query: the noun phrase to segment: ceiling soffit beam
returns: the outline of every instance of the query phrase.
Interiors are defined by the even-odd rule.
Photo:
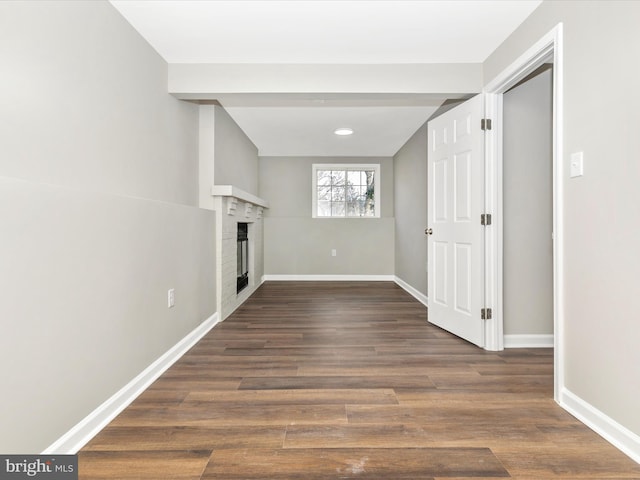
[[[178,98],[188,100],[210,100],[218,98],[219,94],[246,93],[356,94],[360,93],[383,94],[434,94],[441,96],[476,93],[482,91],[482,64],[455,63],[451,64],[268,64],[168,64],[168,91]]]

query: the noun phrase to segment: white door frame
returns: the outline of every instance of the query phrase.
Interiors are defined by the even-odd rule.
[[[485,112],[487,118],[494,119],[494,129],[486,136],[485,168],[486,194],[485,203],[486,211],[494,214],[494,228],[487,228],[485,244],[486,305],[493,306],[493,319],[486,323],[485,348],[489,350],[502,350],[504,346],[503,323],[503,209],[502,184],[503,180],[502,123],[502,95],[548,59],[553,58],[553,231],[554,353],[554,398],[559,403],[564,381],[564,291],[563,286],[564,270],[563,232],[564,228],[563,211],[564,196],[563,191],[563,60],[562,40],[563,25],[559,23],[508,67],[487,84],[484,90],[486,97]]]

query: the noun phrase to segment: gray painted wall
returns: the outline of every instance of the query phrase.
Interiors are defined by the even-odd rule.
[[[264,212],[265,275],[281,274],[292,275],[394,275],[393,167],[391,158],[369,157],[260,157],[260,196],[270,202],[270,208]],[[312,219],[312,163],[379,163],[381,167],[381,219]],[[331,249],[337,249],[337,257],[331,257]]]
[[[224,108],[218,105],[199,105],[199,112],[199,204],[201,208],[213,209],[214,205],[211,190],[213,185],[232,185],[254,195],[258,194],[258,149],[231,117]]]
[[[561,260],[565,278],[560,288],[564,291],[564,341],[565,361],[564,376],[566,388],[636,434],[640,434],[640,421],[637,404],[640,393],[640,376],[636,374],[640,359],[640,330],[638,326],[640,262],[638,247],[640,242],[640,163],[637,159],[640,148],[640,136],[635,131],[640,123],[640,62],[640,31],[637,27],[640,16],[640,2],[570,0],[545,2],[485,61],[484,68],[487,83],[560,22],[564,24],[564,119],[560,127],[564,132],[563,172],[564,256]],[[584,151],[584,177],[569,178],[569,154]]]
[[[0,136],[0,175],[83,189],[101,191],[191,205],[197,205],[197,191],[193,187],[198,178],[196,105],[179,101],[167,94],[167,65],[108,2],[46,2],[0,2],[0,41],[3,66],[0,78],[1,121]]]
[[[167,65],[107,2],[0,2],[0,55],[4,64],[0,84],[0,290],[4,296],[0,306],[0,376],[4,393],[0,402],[0,451],[7,453],[35,453],[42,451],[215,312],[214,250],[214,214],[191,207],[197,203],[197,106],[176,100],[167,93]],[[176,307],[167,309],[167,289],[176,289]]]
[[[552,70],[547,70],[503,95],[503,123],[504,127],[503,156],[503,218],[504,330],[505,335],[514,334],[553,334],[553,253],[552,232],[553,220],[552,133]]]
[[[424,231],[427,226],[427,130],[426,124],[421,127],[416,132],[398,152],[393,158],[394,174],[395,238],[395,275],[426,296],[427,292],[427,238]]]
[[[214,179],[216,185],[232,185],[254,195],[258,195],[258,150],[251,141],[224,109],[220,106],[214,106],[215,112],[215,131],[214,148],[215,152]]]

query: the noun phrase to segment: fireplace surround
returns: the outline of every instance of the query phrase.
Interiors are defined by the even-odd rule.
[[[268,202],[258,197],[233,186],[213,186],[212,193],[216,215],[216,278],[217,310],[222,320],[227,317],[239,306],[260,286],[264,272],[263,263],[263,224],[262,217],[264,209],[268,207]],[[238,263],[244,263],[241,267],[246,269],[246,277],[241,280],[238,274]],[[241,245],[238,234],[239,230],[246,230],[246,238]],[[244,256],[242,250],[238,255],[238,246],[247,248]],[[239,288],[241,282],[246,282],[242,289]]]

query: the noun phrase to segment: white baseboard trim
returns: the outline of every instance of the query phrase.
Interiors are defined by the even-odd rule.
[[[161,375],[216,325],[219,321],[218,313],[216,312],[145,369],[138,375],[46,449],[42,453],[43,455],[66,454],[75,454],[98,433]]]
[[[426,307],[428,307],[428,297],[398,277],[396,275],[394,278],[395,283],[398,285],[415,298],[419,301]]]
[[[636,462],[640,464],[640,437],[573,393],[566,388],[563,388],[560,396],[560,405],[570,413]]]
[[[270,274],[264,276],[264,281],[394,281],[394,275],[292,275]]]
[[[504,335],[504,348],[554,348],[554,334],[524,334],[522,335],[514,334],[512,335]]]

